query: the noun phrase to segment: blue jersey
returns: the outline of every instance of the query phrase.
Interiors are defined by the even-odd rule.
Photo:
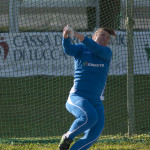
[[[63,37],[63,49],[65,53],[69,55],[74,57],[75,64],[74,77],[74,84],[71,90],[71,93],[75,93],[85,97],[93,104],[97,104],[99,102],[101,94],[104,92],[105,85],[107,78],[108,73],[109,71],[109,67],[112,56],[112,51],[107,47],[102,46],[98,44],[93,40],[91,38],[85,37],[85,38],[82,42],[82,44],[71,44],[71,42],[69,38],[65,39]]]

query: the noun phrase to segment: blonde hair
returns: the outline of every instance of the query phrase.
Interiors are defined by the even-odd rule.
[[[112,29],[105,27],[104,28],[100,28],[93,34],[92,38],[95,39],[95,38],[98,34],[99,33],[103,30],[107,32],[111,35],[115,37],[116,37],[115,31]]]

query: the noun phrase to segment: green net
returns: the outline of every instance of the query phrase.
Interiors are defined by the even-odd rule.
[[[104,130],[100,139],[101,141],[124,140],[135,140],[144,141],[149,139],[150,125],[150,57],[150,0],[56,0],[0,0],[0,56],[0,137],[1,141],[9,142],[13,141],[18,142],[37,141],[46,142],[44,141],[58,142],[61,135],[67,131],[71,124],[74,118],[69,114],[65,108],[65,104],[70,90],[73,84],[73,59],[63,53],[61,43],[63,27],[68,24],[76,30],[90,37],[97,28],[102,27],[108,27],[116,30],[117,37],[111,39],[109,46],[113,50],[113,55],[106,87],[104,104],[106,121]],[[80,43],[75,38],[71,38],[73,43]]]

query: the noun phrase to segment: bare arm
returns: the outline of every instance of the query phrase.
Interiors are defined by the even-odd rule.
[[[74,32],[74,37],[75,37],[81,41],[82,42],[85,38],[85,36],[77,32]]]

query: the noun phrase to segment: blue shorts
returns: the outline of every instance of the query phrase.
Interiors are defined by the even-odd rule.
[[[68,111],[76,117],[75,121],[72,124],[68,132],[67,133],[68,138],[72,140],[78,135],[82,133],[84,133],[84,137],[83,137],[76,142],[71,148],[70,150],[86,150],[90,147],[91,147],[93,143],[97,141],[97,140],[101,134],[104,127],[105,118],[104,115],[104,108],[101,100],[100,99],[99,104],[95,105],[95,106],[90,103],[87,99],[81,96],[74,94],[70,94],[66,103],[66,107]]]

